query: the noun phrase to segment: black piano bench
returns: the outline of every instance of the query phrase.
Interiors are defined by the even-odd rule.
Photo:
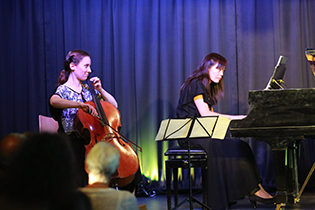
[[[178,168],[184,168],[189,169],[188,160],[188,150],[178,146],[169,149],[163,154],[169,157],[169,159],[165,161],[166,169],[166,186],[167,202],[167,206],[168,210],[171,210],[171,169],[173,169],[173,180],[174,196],[175,206],[179,205],[178,204]],[[201,149],[190,149],[190,159],[192,168],[196,167],[200,167],[202,170],[202,182],[203,202],[207,206],[207,187],[206,183],[207,179],[207,155],[205,151]]]

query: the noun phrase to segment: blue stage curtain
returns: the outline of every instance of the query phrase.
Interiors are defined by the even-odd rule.
[[[315,47],[314,39],[315,1],[307,0],[296,1],[292,0],[245,0],[107,0],[2,0],[0,10],[0,53],[1,69],[0,86],[2,90],[0,108],[1,116],[0,137],[12,132],[38,131],[38,114],[49,115],[48,98],[54,91],[58,76],[63,67],[63,60],[68,51],[79,48],[89,52],[92,57],[93,76],[99,76],[105,89],[116,97],[122,117],[122,133],[141,147],[143,151],[138,151],[143,174],[153,180],[158,180],[163,186],[165,175],[163,153],[177,142],[155,142],[155,137],[161,120],[174,117],[180,88],[183,82],[196,67],[205,55],[211,52],[218,52],[227,58],[228,64],[225,76],[225,98],[214,107],[215,111],[231,114],[247,114],[249,110],[247,99],[249,90],[265,88],[279,56],[283,55],[289,58],[287,62],[287,71],[284,78],[287,85],[292,88],[305,88],[314,87],[315,80],[304,55],[304,48]],[[250,145],[255,153],[258,166],[265,184],[272,184],[274,179],[271,150],[266,143],[245,139]],[[301,150],[306,153],[314,153],[314,144],[309,148]],[[308,158],[308,163],[315,160]],[[315,158],[307,155],[302,157]]]

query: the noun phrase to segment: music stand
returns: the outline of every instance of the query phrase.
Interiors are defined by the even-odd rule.
[[[192,187],[191,170],[190,143],[189,139],[198,138],[211,138],[213,137],[221,139],[225,137],[226,132],[229,125],[230,119],[220,116],[215,116],[211,117],[207,117],[179,119],[172,119],[162,120],[158,133],[156,137],[156,141],[186,139],[188,143],[188,152],[189,190],[189,196],[172,209],[173,210],[178,209],[183,203],[189,202],[190,206],[190,210],[193,210],[192,202],[196,202],[203,207],[210,210],[212,209],[210,208],[192,196]]]

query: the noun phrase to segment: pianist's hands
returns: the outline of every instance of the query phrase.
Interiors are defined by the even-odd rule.
[[[229,115],[229,118],[232,120],[240,120],[246,117],[248,115]]]

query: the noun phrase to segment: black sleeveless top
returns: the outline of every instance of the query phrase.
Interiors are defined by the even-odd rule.
[[[203,96],[204,102],[208,104],[210,109],[212,106],[209,96],[208,95],[205,87],[201,80],[200,80],[196,78],[192,80],[190,84],[188,83],[181,92],[180,96],[176,110],[176,117],[179,118],[200,117],[202,117],[201,116],[194,102],[194,97],[201,95]]]

